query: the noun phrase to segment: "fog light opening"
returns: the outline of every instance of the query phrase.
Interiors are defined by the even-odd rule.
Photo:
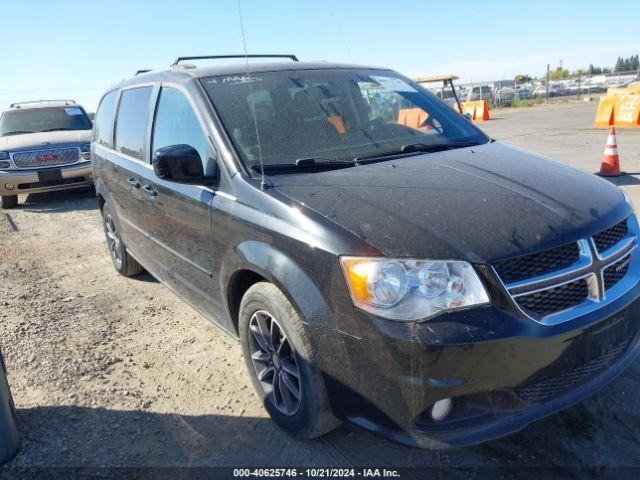
[[[445,420],[450,413],[452,409],[452,398],[447,398],[438,401],[433,404],[431,411],[431,416],[434,421],[439,422]]]
[[[9,183],[5,184],[5,189],[8,190],[12,190],[14,189],[14,185]]]

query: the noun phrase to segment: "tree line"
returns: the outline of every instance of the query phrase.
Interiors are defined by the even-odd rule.
[[[634,55],[636,56],[631,56],[627,58],[618,57],[616,64],[614,68],[614,72],[620,72],[636,70],[640,69],[640,60],[638,54]]]
[[[604,67],[595,66],[591,63],[587,69],[578,69],[572,72],[564,68],[559,67],[550,71],[549,74],[551,80],[556,80],[567,79],[573,77],[577,77],[585,75],[597,75],[640,70],[640,58],[638,54],[625,58],[619,56],[613,69]],[[527,75],[518,75],[515,79],[522,78],[531,78]],[[546,78],[546,73],[539,77],[542,78]]]

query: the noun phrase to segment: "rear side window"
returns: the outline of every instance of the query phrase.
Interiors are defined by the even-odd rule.
[[[152,89],[151,87],[142,87],[123,91],[121,95],[116,122],[115,145],[117,151],[135,158],[142,160],[143,154],[144,137],[147,127],[149,101]]]
[[[106,94],[101,101],[96,114],[94,125],[93,140],[98,144],[113,148],[113,126],[115,114],[117,91],[113,91]]]
[[[212,175],[215,169],[214,160],[210,160],[209,149],[207,138],[188,99],[177,89],[164,87],[161,91],[156,112],[152,144],[152,152],[163,147],[181,144],[189,145],[197,150],[203,163],[203,167],[206,175]]]

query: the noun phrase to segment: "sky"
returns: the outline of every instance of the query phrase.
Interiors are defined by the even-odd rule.
[[[593,0],[575,1],[512,1],[351,0],[240,0],[248,53],[294,53],[302,60],[323,60],[389,67],[411,77],[450,73],[458,75],[463,83],[512,78],[517,74],[543,75],[549,62],[554,69],[561,62],[570,70],[595,65],[612,68],[618,56],[628,56],[640,53],[640,0],[622,0],[612,3]],[[2,41],[0,45],[0,109],[12,102],[55,98],[76,99],[93,112],[104,90],[140,69],[167,67],[177,56],[209,54],[242,54],[243,49],[238,0],[66,0],[0,0]]]

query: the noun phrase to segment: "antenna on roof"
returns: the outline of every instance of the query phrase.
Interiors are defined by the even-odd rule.
[[[354,62],[350,49],[342,30],[333,12],[330,13],[330,14],[338,32],[341,38],[343,44],[352,63]]]
[[[134,75],[135,76],[142,74],[147,73],[151,71],[150,69],[140,69],[142,70],[137,70]]]
[[[261,178],[261,188],[264,189],[268,188],[265,179],[264,170],[264,166],[262,158],[261,144],[260,139],[255,105],[253,101],[249,101],[254,122],[256,137],[258,148],[258,159],[260,164]],[[242,13],[241,0],[237,0],[238,10],[242,41],[243,45],[247,77],[250,77],[248,56],[244,25]],[[250,80],[248,83],[251,97],[253,97],[253,92],[252,83]],[[297,59],[293,60],[297,62]]]

